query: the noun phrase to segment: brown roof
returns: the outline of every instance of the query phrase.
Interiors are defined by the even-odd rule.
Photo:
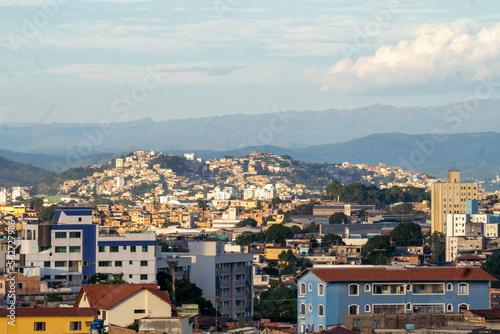
[[[16,308],[15,313],[15,317],[93,317],[97,315],[97,310],[93,308],[66,308],[52,307],[50,308]],[[0,311],[0,317],[6,317],[11,314],[9,309],[3,308]]]
[[[79,304],[84,293],[85,293],[90,306],[99,309],[109,309],[120,302],[132,295],[143,289],[147,290],[169,304],[174,309],[176,308],[173,306],[167,291],[160,291],[156,284],[98,284],[96,285],[83,285],[75,303],[76,308]]]
[[[382,267],[326,268],[309,268],[300,273],[296,278],[297,279],[309,271],[323,281],[327,282],[378,281],[438,281],[496,281],[496,279],[481,268],[436,267],[389,268],[380,266]]]
[[[470,255],[465,255],[457,257],[456,260],[459,261],[467,260],[476,261],[481,261],[486,260],[483,258],[478,256],[472,255],[468,254]]]
[[[487,321],[491,321],[493,320],[498,321],[500,318],[500,309],[498,308],[493,308],[489,310],[471,310],[470,313],[482,317]]]

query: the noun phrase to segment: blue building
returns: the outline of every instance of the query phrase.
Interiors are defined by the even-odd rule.
[[[96,273],[111,274],[118,274],[123,273],[123,279],[130,283],[151,283],[156,281],[156,235],[152,233],[142,234],[144,233],[126,234],[122,236],[99,236],[99,225],[92,224],[92,208],[86,207],[70,207],[66,208],[55,208],[55,224],[24,224],[21,231],[21,237],[18,241],[20,248],[20,267],[39,268],[40,276],[47,281],[59,286],[62,284],[71,287],[78,287]]]
[[[480,268],[433,267],[414,267],[410,268],[383,266],[336,266],[327,268],[308,268],[297,276],[298,294],[298,328],[299,334],[309,332],[325,330],[335,325],[343,324],[345,314],[384,314],[407,313],[457,313],[468,309],[481,310],[490,308],[489,292],[490,282],[496,279]]]

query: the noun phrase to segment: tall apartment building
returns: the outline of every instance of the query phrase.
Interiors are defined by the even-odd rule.
[[[203,290],[204,298],[210,299],[215,306],[218,301],[217,308],[222,317],[251,319],[253,315],[253,293],[252,272],[253,254],[245,253],[229,253],[225,252],[224,242],[216,241],[210,242],[189,242],[189,253],[181,257],[191,257],[190,280]]]
[[[432,197],[431,204],[431,223],[432,221],[431,232],[436,232],[445,233],[446,229],[445,222],[447,214],[459,214],[466,213],[466,204],[467,200],[478,200],[478,183],[461,183],[459,171],[449,171],[448,173],[448,179],[446,183],[436,183],[432,184],[431,193]]]
[[[55,224],[23,224],[21,232],[21,237],[18,241],[20,248],[20,267],[40,267],[40,275],[45,279],[57,283],[63,282],[67,285],[77,287],[96,273],[103,273],[107,274],[122,273],[125,280],[130,283],[151,283],[156,281],[156,262],[155,254],[156,234],[128,234],[124,236],[110,237],[99,237],[99,226],[92,223],[92,208],[74,208],[56,208]]]

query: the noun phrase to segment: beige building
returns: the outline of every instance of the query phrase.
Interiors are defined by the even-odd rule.
[[[478,187],[477,183],[461,183],[459,171],[448,171],[448,179],[446,183],[436,183],[432,184],[431,193],[432,197],[431,210],[432,220],[431,233],[436,232],[445,233],[446,231],[445,224],[446,214],[461,214],[466,213],[466,200],[478,200]]]
[[[86,308],[90,307],[98,309],[98,318],[104,320],[104,325],[113,324],[119,326],[128,326],[138,319],[156,317],[161,317],[163,318],[172,316],[172,310],[176,310],[172,304],[169,295],[167,291],[160,291],[155,284],[103,284],[99,285],[83,285],[78,296],[75,304],[75,308]]]

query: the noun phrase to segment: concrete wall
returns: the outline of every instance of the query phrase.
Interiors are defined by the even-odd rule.
[[[189,317],[177,317],[173,318],[145,318],[139,320],[139,332],[158,332],[174,334],[193,334],[192,326],[189,322]]]

